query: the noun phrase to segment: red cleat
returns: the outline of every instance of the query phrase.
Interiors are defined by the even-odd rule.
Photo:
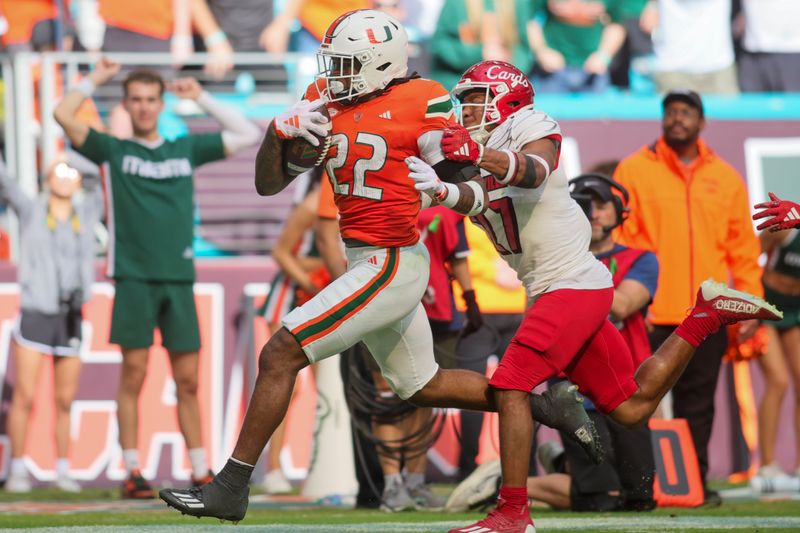
[[[702,283],[698,292],[695,308],[691,311],[693,316],[697,316],[705,309],[713,309],[718,315],[723,325],[730,325],[741,321],[753,319],[766,320],[779,320],[783,318],[783,313],[763,299],[744,292],[731,289],[727,285],[708,279]]]
[[[503,504],[502,498],[498,503],[497,507],[490,512],[486,518],[470,525],[461,528],[451,529],[448,533],[535,533],[536,529],[528,511],[527,507],[518,515],[507,513],[500,510]]]

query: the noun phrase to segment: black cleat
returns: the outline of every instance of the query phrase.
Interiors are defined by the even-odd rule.
[[[577,394],[578,386],[566,381],[561,381],[551,387],[541,395],[531,395],[531,406],[534,419],[569,436],[573,440],[581,446],[593,462],[600,465],[605,461],[605,454],[596,429],[583,406],[583,398]]]
[[[249,486],[235,491],[215,478],[211,483],[198,487],[193,487],[185,490],[177,489],[164,489],[159,492],[159,497],[166,502],[168,506],[173,508],[184,514],[198,517],[213,517],[223,520],[237,522],[244,518],[248,506]]]

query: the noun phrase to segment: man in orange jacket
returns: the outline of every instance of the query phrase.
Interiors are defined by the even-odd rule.
[[[630,192],[631,216],[621,230],[620,240],[629,246],[655,251],[661,266],[657,291],[648,316],[654,327],[649,339],[654,350],[669,336],[692,306],[694,289],[699,281],[710,277],[723,282],[732,280],[736,289],[760,295],[759,242],[752,228],[745,184],[740,175],[708,147],[699,136],[706,123],[701,97],[693,91],[673,90],[663,99],[662,138],[624,159],[613,176]],[[704,484],[708,468],[708,448],[714,413],[714,397],[722,356],[728,344],[724,328],[704,341],[673,389],[674,416],[687,419],[694,440]],[[755,320],[742,322],[740,337],[745,338],[754,334],[758,324]],[[706,489],[706,503],[719,504],[719,495]]]

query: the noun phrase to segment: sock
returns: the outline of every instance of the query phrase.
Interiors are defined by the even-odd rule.
[[[251,476],[254,470],[254,466],[231,457],[226,463],[222,470],[215,476],[214,483],[219,483],[226,487],[232,491],[241,491],[249,486]]]
[[[12,458],[11,462],[10,477],[19,478],[27,477],[28,473],[26,467],[22,458]]]
[[[675,334],[696,348],[710,335],[718,331],[722,324],[721,320],[716,310],[709,307],[698,306],[694,308],[689,316],[685,318],[675,331]]]
[[[139,457],[137,449],[125,449],[122,451],[123,461],[125,468],[129,473],[140,468],[139,463]]]
[[[417,487],[425,484],[425,475],[426,474],[422,473],[411,472],[406,474],[406,486],[410,488]]]
[[[502,501],[501,511],[507,514],[519,515],[528,510],[528,500],[527,487],[511,487],[501,486],[500,491],[500,498]]]
[[[388,474],[384,476],[384,482],[386,487],[396,484],[403,484],[402,477],[400,473],[394,473],[392,474]]]
[[[205,449],[201,447],[202,448],[193,448],[188,450],[188,454],[192,467],[192,476],[196,479],[200,479],[206,476],[208,472],[208,462],[207,462]]]
[[[56,471],[57,477],[61,478],[65,478],[69,477],[69,459],[65,458],[58,458],[56,462]]]

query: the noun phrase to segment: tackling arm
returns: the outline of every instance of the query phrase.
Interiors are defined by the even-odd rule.
[[[497,176],[500,182],[523,188],[537,188],[544,182],[554,168],[557,161],[559,146],[559,142],[549,138],[544,138],[526,144],[519,153],[508,150],[496,150],[489,148],[483,148],[483,156],[477,166]]]
[[[468,181],[457,183],[445,183],[440,180],[435,169],[423,160],[412,156],[405,160],[410,171],[409,176],[415,183],[415,188],[419,191],[428,195],[436,202],[463,215],[474,216],[484,212],[488,204],[488,195],[484,180],[480,176]]]
[[[500,183],[525,188],[537,188],[545,181],[557,164],[560,147],[560,134],[527,142],[518,153],[507,149],[497,150],[483,146],[472,139],[467,129],[459,125],[452,125],[445,130],[441,142],[441,149],[445,157],[452,161],[473,163],[483,170],[492,173]]]

